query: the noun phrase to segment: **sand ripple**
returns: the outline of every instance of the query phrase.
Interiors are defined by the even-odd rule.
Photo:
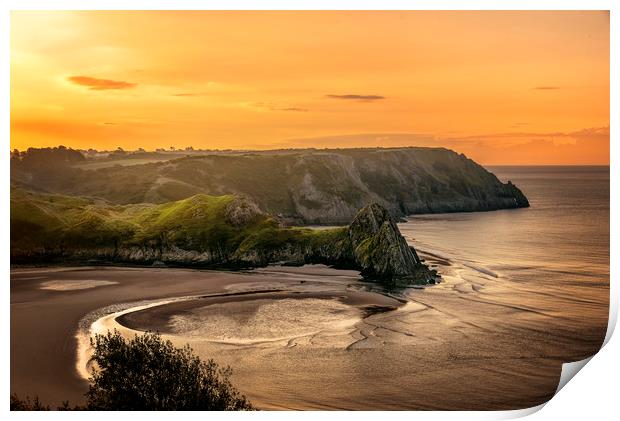
[[[258,300],[209,305],[190,312],[172,316],[169,326],[174,334],[226,343],[247,344],[262,342],[277,341],[322,333],[338,333],[352,329],[362,318],[361,310],[334,299],[318,299],[314,298],[298,299],[287,298],[279,300]]]

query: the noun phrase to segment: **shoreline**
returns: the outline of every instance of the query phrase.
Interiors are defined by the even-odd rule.
[[[86,380],[87,370],[78,371],[85,360],[87,342],[75,332],[99,320],[134,334],[133,328],[149,328],[166,322],[172,314],[207,316],[220,312],[200,313],[210,306],[239,305],[234,313],[258,302],[285,302],[296,294],[301,298],[331,300],[346,293],[353,296],[349,304],[369,307],[388,304],[397,310],[376,312],[365,319],[360,308],[355,320],[348,315],[339,321],[336,335],[316,338],[314,329],[297,334],[271,337],[267,342],[252,337],[253,342],[238,344],[204,340],[199,336],[174,335],[174,330],[163,332],[167,339],[176,337],[175,347],[187,343],[203,357],[216,359],[219,364],[234,367],[233,384],[261,408],[316,409],[430,409],[423,396],[405,392],[422,387],[450,391],[433,401],[433,409],[514,409],[544,402],[555,390],[562,362],[583,358],[600,345],[597,332],[576,330],[574,339],[548,327],[546,315],[508,305],[505,288],[511,284],[455,262],[446,267],[440,256],[424,255],[428,260],[438,263],[445,281],[430,288],[407,290],[405,300],[376,284],[364,282],[357,271],[338,270],[319,265],[300,267],[271,266],[244,273],[171,268],[70,267],[11,270],[11,392],[40,397],[42,402],[57,405],[64,400],[79,404],[88,388]],[[110,282],[86,289],[45,290],[40,287],[47,282],[82,283],[86,280]],[[346,379],[348,386],[331,397],[322,384],[331,384]],[[453,383],[454,376],[467,380],[461,386]],[[347,390],[360,398],[345,400]],[[304,381],[310,373],[317,373],[312,382]],[[485,293],[477,299],[479,287]],[[502,390],[497,397],[491,390]],[[93,318],[81,323],[91,313]],[[392,397],[385,401],[377,396]]]
[[[80,323],[76,338],[78,342],[76,364],[76,370],[83,379],[89,379],[91,366],[89,362],[92,351],[89,340],[96,334],[104,334],[108,331],[119,330],[126,336],[148,332],[155,332],[168,337],[175,334],[168,326],[171,317],[176,314],[190,311],[195,308],[220,304],[237,303],[245,301],[295,299],[301,300],[308,299],[336,300],[360,310],[360,321],[377,314],[396,310],[404,306],[407,301],[393,297],[387,293],[383,294],[379,292],[346,290],[340,291],[324,291],[306,292],[282,289],[267,289],[213,294],[184,297],[162,297],[154,302],[146,303],[139,302],[122,304],[123,309],[110,312],[105,309],[97,309],[85,316]],[[210,342],[231,345],[242,345],[247,344],[242,342],[225,342],[214,340]],[[275,338],[266,342],[275,342],[290,338]]]
[[[256,291],[206,296],[192,297],[185,299],[164,299],[160,304],[142,308],[135,307],[116,315],[114,319],[120,325],[133,330],[142,331],[158,331],[163,334],[173,333],[166,327],[171,316],[177,313],[190,311],[197,307],[203,307],[216,304],[224,304],[258,300],[303,299],[333,299],[362,310],[364,314],[364,318],[375,313],[374,309],[384,309],[384,311],[391,311],[403,306],[403,303],[388,296],[377,293],[361,293],[347,290],[346,295],[327,292],[297,292],[282,290],[272,290],[268,291]]]
[[[344,287],[352,283],[364,288],[380,288],[379,285],[364,283],[358,271],[333,269],[322,265],[307,265],[303,268],[273,266],[248,272],[217,270],[197,270],[193,268],[157,268],[102,266],[71,266],[12,268],[10,284],[11,288],[11,392],[23,396],[38,396],[41,400],[54,406],[65,400],[78,404],[84,402],[84,393],[89,389],[85,378],[78,373],[76,356],[82,353],[88,342],[80,343],[84,328],[83,319],[94,312],[141,302],[160,302],[168,298],[190,297],[217,294],[229,294],[235,290],[268,288],[272,285],[302,285],[310,279],[321,285]],[[85,277],[95,280],[103,280],[107,283],[88,288],[50,290],[43,287],[46,282],[55,281],[82,283]],[[38,316],[46,313],[44,319]]]

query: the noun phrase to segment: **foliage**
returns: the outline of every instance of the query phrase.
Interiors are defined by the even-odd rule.
[[[32,401],[27,395],[26,398],[22,400],[15,394],[10,394],[10,411],[45,411],[50,410],[50,407],[42,404],[37,396],[34,397]]]
[[[89,390],[86,394],[87,402],[84,406],[71,406],[67,400],[57,410],[253,410],[252,405],[234,388],[229,379],[232,373],[231,368],[220,368],[212,359],[204,362],[194,355],[190,347],[175,348],[170,341],[165,341],[157,334],[148,333],[137,335],[131,340],[126,340],[117,331],[104,335],[97,335],[91,342],[95,350],[93,358],[99,370],[93,370]],[[14,411],[48,411],[50,407],[41,403],[38,397],[21,399],[15,394],[10,395],[10,409]]]
[[[93,410],[251,410],[252,406],[230,383],[229,378],[232,373],[230,368],[220,368],[212,359],[204,362],[194,355],[190,347],[175,348],[170,341],[165,341],[157,334],[147,333],[126,341],[118,332],[111,333],[105,335],[97,335],[92,343],[95,350],[93,359],[99,369],[93,371],[90,388],[87,394],[87,408]]]
[[[12,163],[22,167],[37,169],[48,167],[64,166],[83,161],[86,159],[81,152],[62,146],[50,148],[29,148],[25,151],[21,152],[16,150],[12,153]]]

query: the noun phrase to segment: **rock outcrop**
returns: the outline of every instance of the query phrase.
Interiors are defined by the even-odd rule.
[[[396,224],[386,209],[377,203],[373,203],[362,208],[357,214],[348,229],[348,235],[351,241],[352,253],[357,266],[361,268],[362,273],[367,276],[381,279],[390,283],[429,283],[434,282],[434,275],[420,260],[414,248],[409,246],[399,230]]]
[[[300,265],[314,263],[320,263],[338,267],[358,269],[368,279],[391,285],[418,284],[435,283],[436,272],[430,270],[422,263],[413,247],[408,245],[391,215],[384,207],[376,203],[372,203],[359,210],[349,226],[340,228],[316,231],[309,237],[291,238],[278,244],[273,242],[268,246],[260,242],[255,242],[248,246],[241,246],[230,261],[240,266],[263,266],[273,263],[282,263],[288,265]]]

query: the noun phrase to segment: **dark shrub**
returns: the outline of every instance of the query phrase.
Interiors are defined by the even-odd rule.
[[[40,402],[38,397],[35,397],[32,401],[28,396],[23,400],[19,398],[16,394],[11,394],[10,399],[10,411],[46,411],[50,409],[49,406],[45,406]]]
[[[94,371],[87,397],[86,409],[93,410],[250,410],[253,406],[231,384],[229,380],[231,373],[230,368],[220,368],[212,359],[204,362],[194,355],[189,345],[176,349],[170,341],[165,341],[157,334],[147,333],[126,341],[117,331],[105,335],[97,335],[91,342],[95,349],[93,359],[99,369]]]

